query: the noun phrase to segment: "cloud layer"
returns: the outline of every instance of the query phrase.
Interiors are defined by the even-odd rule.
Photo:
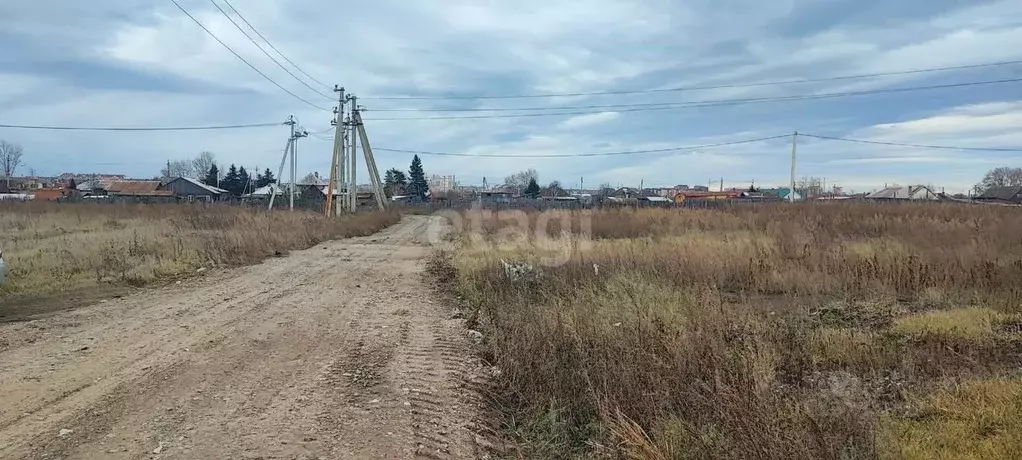
[[[640,104],[715,99],[784,96],[1019,78],[1022,65],[790,85],[774,85],[698,91],[518,99],[373,99],[380,96],[454,96],[592,92],[710,86],[884,72],[1022,59],[1022,24],[1016,0],[975,2],[927,1],[894,2],[837,0],[760,2],[753,1],[585,0],[561,3],[535,0],[416,2],[385,0],[343,7],[324,0],[235,2],[231,4],[293,61],[327,85],[340,84],[362,97],[369,132],[375,147],[444,152],[534,155],[656,149],[771,136],[797,131],[878,141],[982,147],[1022,147],[1022,83],[831,99],[652,111],[590,110],[586,114],[513,118],[371,121],[375,119],[525,113],[521,112],[383,112],[395,109],[430,110]],[[225,50],[169,1],[101,0],[54,9],[43,2],[8,2],[0,6],[0,123],[58,125],[163,126],[277,122],[294,113],[311,132],[327,129],[332,115],[290,97]],[[462,183],[492,182],[521,168],[536,167],[544,181],[665,185],[703,183],[723,177],[727,185],[786,183],[791,141],[775,141],[676,153],[555,159],[423,157],[428,174],[455,174]],[[152,133],[61,132],[0,130],[0,138],[24,144],[28,165],[40,173],[120,171],[136,176],[153,176],[167,159],[190,157],[203,150],[214,151],[221,161],[262,168],[278,163],[286,127],[233,131]],[[799,145],[799,174],[828,177],[828,182],[866,191],[892,182],[922,182],[964,191],[994,165],[1017,165],[1017,154],[947,151],[806,140]],[[270,61],[207,0],[178,0],[206,27],[276,82],[318,106],[329,109],[337,103],[304,87]],[[327,170],[331,142],[309,138],[300,149],[301,172]],[[381,167],[407,168],[409,155],[380,152]],[[307,81],[329,97],[333,92]]]

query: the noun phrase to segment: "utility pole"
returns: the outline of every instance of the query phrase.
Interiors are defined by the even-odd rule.
[[[292,145],[292,182],[293,184],[291,190],[291,204],[290,209],[293,210],[294,208],[293,202],[297,192],[297,175],[298,173],[297,168],[298,164],[297,160],[298,150],[298,139],[309,136],[309,134],[306,130],[300,129],[295,135],[295,139]]]
[[[355,212],[357,209],[357,179],[356,168],[357,166],[356,159],[358,139],[356,128],[356,119],[354,114],[357,109],[357,96],[352,95],[347,98],[351,103],[351,114],[349,117],[349,145],[350,149],[349,154],[349,176],[347,200],[349,212]]]
[[[719,191],[722,192],[723,192],[723,177],[720,178],[720,182]]]
[[[274,184],[270,184],[270,194],[271,194],[268,206],[268,210],[272,210],[277,192],[278,187],[282,182],[285,163],[291,151],[295,138],[290,136],[283,151],[279,167],[276,181]],[[292,121],[289,117],[289,121],[284,123],[287,124]]]
[[[295,174],[295,170],[294,153],[296,140],[295,136],[296,128],[296,122],[293,115],[290,115],[287,122],[285,124],[289,125],[290,129],[290,144],[289,142],[290,151],[285,154],[286,157],[290,155],[290,185],[289,189],[290,205],[290,209],[293,210],[294,202]]]
[[[790,187],[788,196],[789,198],[789,202],[794,203],[795,201],[795,184],[796,164],[796,160],[797,138],[798,134],[796,130],[793,134],[792,141],[791,161],[790,170]]]
[[[297,155],[297,139],[308,136],[308,132],[304,130],[297,131],[296,127],[297,123],[292,114],[284,124],[290,127],[290,135],[282,157],[280,166],[278,172],[278,183],[280,183],[283,173],[285,163],[290,155],[290,162],[291,168],[290,175],[291,179],[290,188],[290,209],[294,210],[294,203],[296,183]],[[272,209],[276,193],[273,189],[268,209]]]
[[[385,197],[377,166],[372,152],[371,145],[361,118],[359,110],[356,105],[353,109],[353,115],[361,142],[368,173],[370,177],[370,181],[374,188],[374,194],[378,206],[380,210],[386,210]]]
[[[329,178],[329,182],[327,190],[325,213],[328,218],[331,214],[331,207],[333,204],[333,199],[335,187],[338,181],[338,163],[341,159],[344,148],[344,133],[343,121],[345,98],[345,88],[335,85],[334,91],[339,93],[339,99],[338,106],[334,110],[335,116],[331,123],[335,126],[335,134]]]

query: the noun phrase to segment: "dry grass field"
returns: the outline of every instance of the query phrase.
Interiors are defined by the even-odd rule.
[[[75,293],[120,286],[137,286],[193,274],[199,269],[250,264],[289,250],[306,248],[328,239],[369,235],[400,220],[398,213],[370,213],[329,220],[313,213],[280,211],[270,213],[265,210],[226,206],[0,203],[0,241],[9,270],[6,283],[0,286],[0,306],[30,299],[71,292]]]
[[[726,210],[621,210],[590,214],[593,243],[574,252],[563,265],[539,267],[535,274],[512,281],[499,260],[536,261],[545,245],[535,234],[510,238],[512,222],[528,222],[534,231],[538,215],[503,221],[484,215],[462,215],[481,222],[481,235],[462,233],[463,247],[453,253],[438,253],[430,267],[464,301],[471,326],[483,332],[483,355],[501,371],[493,397],[505,427],[525,458],[750,459],[1022,459],[1022,214],[1015,209],[957,205],[784,204],[734,207]],[[558,234],[562,228],[553,225],[539,234]]]

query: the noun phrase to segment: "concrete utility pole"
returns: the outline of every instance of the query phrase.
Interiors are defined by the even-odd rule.
[[[285,153],[286,158],[289,154],[290,162],[289,161],[290,168],[290,185],[289,189],[290,207],[293,210],[295,179],[295,170],[294,153],[296,140],[295,135],[297,121],[296,123],[293,115],[290,115],[287,122],[285,124],[289,125],[290,129],[290,144],[289,142],[290,151]]]
[[[792,142],[791,160],[790,171],[790,187],[788,196],[789,198],[789,202],[794,203],[795,201],[795,184],[796,164],[796,160],[797,138],[798,134],[797,131],[793,133]]]
[[[289,125],[291,133],[284,151],[278,173],[278,184],[280,183],[283,176],[284,165],[290,154],[290,209],[294,210],[294,203],[296,183],[297,157],[297,139],[308,136],[308,132],[304,130],[300,130],[296,129],[297,122],[292,114],[284,124]],[[274,201],[276,194],[276,190],[272,190],[269,207],[272,211]]]
[[[343,123],[345,96],[345,88],[335,85],[334,91],[339,93],[339,105],[334,110],[335,118],[331,121],[335,128],[335,134],[329,178],[329,182],[327,190],[325,213],[328,218],[331,214],[331,208],[336,184],[338,183],[338,164],[342,159],[344,148],[344,139],[345,133]],[[337,207],[336,214],[339,214],[339,205]]]
[[[356,158],[358,139],[355,125],[356,121],[354,116],[354,112],[357,108],[357,97],[353,95],[347,97],[351,103],[352,114],[349,118],[349,149],[349,180],[347,188],[348,192],[347,197],[347,205],[350,212],[355,212],[357,208],[357,191]]]
[[[278,171],[276,183],[270,185],[270,194],[271,194],[268,206],[268,210],[272,210],[277,192],[278,189],[282,181],[284,168],[285,163],[290,153],[294,141],[294,137],[289,137],[286,145],[284,149]]]
[[[361,118],[359,110],[355,107],[353,113],[361,143],[371,184],[373,185],[376,201],[380,210],[386,209],[386,204],[384,192],[377,166],[372,152],[371,145]]]

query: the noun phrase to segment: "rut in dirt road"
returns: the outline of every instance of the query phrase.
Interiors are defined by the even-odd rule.
[[[427,234],[439,231],[444,222],[437,217],[409,216],[397,225],[373,236],[330,242],[258,265],[219,273],[175,287],[151,291],[33,321],[0,325],[0,458],[288,458],[479,458],[485,456],[475,444],[478,401],[470,388],[480,369],[469,353],[462,326],[422,280],[422,258],[428,253]]]

